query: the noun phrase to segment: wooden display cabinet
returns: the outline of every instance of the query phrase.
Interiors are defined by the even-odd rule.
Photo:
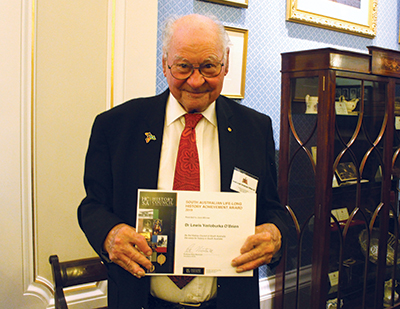
[[[400,168],[400,52],[374,47],[368,47],[369,53],[359,53],[328,48],[282,54],[282,76],[281,121],[279,157],[279,193],[293,220],[292,231],[287,244],[286,252],[277,271],[277,291],[276,308],[328,308],[330,303],[338,303],[337,308],[400,308],[398,297],[400,291],[397,285],[400,281],[399,210],[398,195]]]

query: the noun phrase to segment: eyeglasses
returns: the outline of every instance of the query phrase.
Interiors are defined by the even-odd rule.
[[[184,80],[189,78],[193,73],[195,69],[198,69],[200,73],[205,77],[210,78],[218,76],[222,70],[223,63],[215,62],[209,62],[199,65],[201,66],[195,67],[189,63],[181,62],[183,63],[176,63],[172,65],[168,65],[168,69],[170,69],[171,75],[175,78],[179,80]]]

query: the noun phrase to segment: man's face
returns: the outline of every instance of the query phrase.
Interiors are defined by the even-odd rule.
[[[213,25],[209,27],[198,27],[191,24],[185,26],[181,26],[175,30],[166,59],[163,59],[163,70],[168,82],[169,88],[172,94],[187,112],[203,112],[220,95],[223,85],[224,77],[227,73],[228,64],[224,62],[223,56],[224,56],[223,49],[221,43]],[[210,78],[202,76],[197,68],[195,69],[191,76],[184,80],[179,80],[173,77],[168,67],[175,63],[184,61],[197,67],[209,60],[218,61],[224,63],[221,72],[218,76]]]

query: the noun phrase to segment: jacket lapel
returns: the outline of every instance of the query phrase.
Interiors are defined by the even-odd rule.
[[[220,156],[221,189],[221,191],[226,192],[232,191],[230,188],[233,172],[235,165],[235,160],[234,160],[236,145],[236,129],[232,112],[228,102],[224,97],[220,96],[217,100],[216,105],[219,138]]]
[[[146,111],[143,115],[140,136],[141,140],[139,145],[137,154],[138,158],[138,163],[137,167],[140,179],[139,184],[140,188],[153,189],[157,189],[160,158],[162,144],[165,115],[166,102],[167,102],[169,91],[165,91],[165,92],[156,97],[151,101],[148,102],[146,106]],[[146,133],[151,134],[154,138],[146,142]]]

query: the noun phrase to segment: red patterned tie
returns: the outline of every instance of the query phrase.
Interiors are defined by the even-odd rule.
[[[174,178],[173,190],[200,191],[200,181],[199,162],[196,144],[196,140],[195,127],[202,117],[202,114],[185,114],[185,127],[182,133],[179,145]]]
[[[200,174],[199,161],[196,143],[195,127],[202,117],[202,114],[185,114],[185,127],[182,133],[179,145],[174,179],[173,190],[200,191]],[[170,279],[181,289],[189,283],[194,277],[190,276],[169,276]]]

